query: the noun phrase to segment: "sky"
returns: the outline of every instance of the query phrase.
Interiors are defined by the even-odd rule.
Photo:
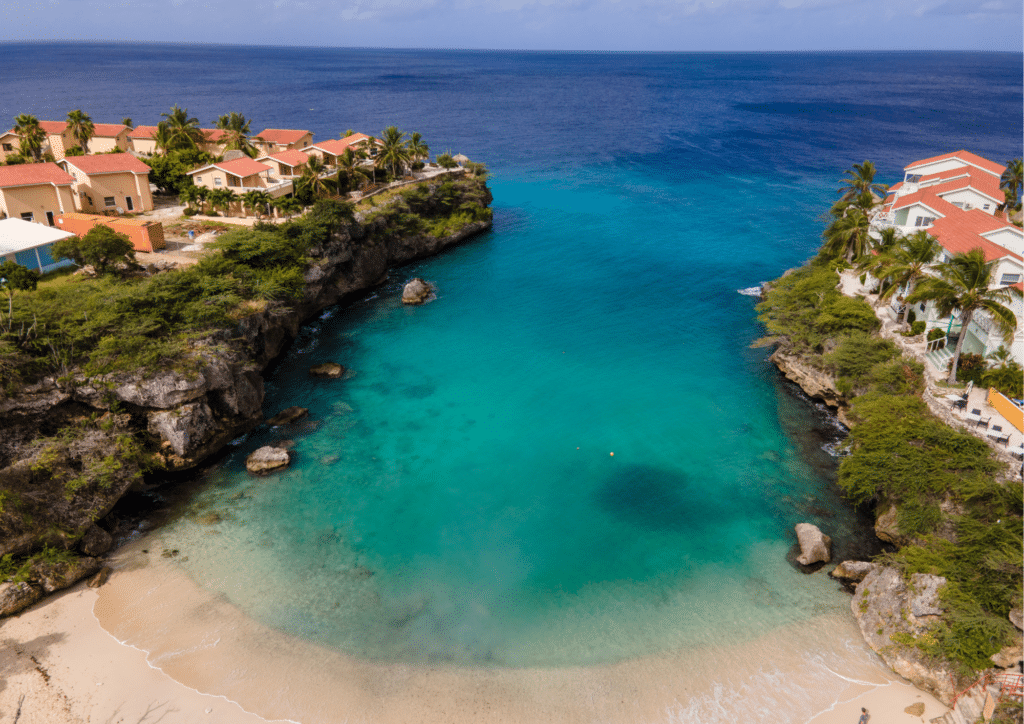
[[[1024,10],[1019,0],[216,0],[0,0],[0,41],[39,40],[95,40],[197,42],[234,44],[354,47],[556,50],[732,51],[753,50],[991,50],[1021,52],[1024,47]]]

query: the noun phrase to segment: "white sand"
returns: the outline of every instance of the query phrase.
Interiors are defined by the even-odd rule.
[[[274,631],[245,617],[224,598],[203,591],[173,567],[150,563],[135,544],[119,551],[113,561],[118,570],[100,591],[78,586],[0,624],[0,722],[12,721],[21,694],[26,696],[19,724],[101,722],[138,723],[149,707],[158,707],[146,721],[251,724],[267,720],[293,720],[303,724],[453,722],[540,722],[551,723],[630,722],[735,722],[855,724],[862,705],[871,711],[873,724],[924,722],[946,710],[938,701],[901,681],[864,647],[852,617],[823,616],[738,646],[649,657],[607,666],[554,669],[475,669],[365,663]],[[924,718],[907,715],[902,709],[919,700],[927,705]],[[101,621],[119,637],[140,648],[121,644],[100,625]]]

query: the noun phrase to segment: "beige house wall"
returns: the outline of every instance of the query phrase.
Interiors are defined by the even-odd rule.
[[[210,189],[229,188],[235,190],[242,189],[263,188],[267,187],[266,181],[260,174],[255,174],[242,178],[229,174],[217,168],[213,168],[204,171],[197,175],[193,176],[194,183],[199,186],[203,186]]]
[[[116,148],[120,151],[127,151],[129,146],[128,132],[127,128],[115,137],[94,137],[89,140],[88,147],[88,153],[94,154],[110,152]]]
[[[11,218],[21,218],[24,213],[32,213],[34,222],[47,224],[46,212],[52,212],[55,218],[65,211],[74,211],[74,203],[70,187],[66,186],[57,187],[47,184],[0,189],[0,212]]]
[[[308,132],[294,142],[286,145],[282,144],[264,142],[253,140],[254,145],[264,154],[268,155],[282,151],[291,149],[298,150],[305,150],[306,147],[311,145],[313,136],[312,132]]]
[[[20,137],[12,133],[5,133],[0,136],[0,160],[5,162],[7,157],[11,155],[18,155],[20,144]]]
[[[67,170],[77,179],[74,185],[77,196],[77,210],[89,213],[108,212],[115,211],[119,207],[129,214],[153,210],[153,202],[148,182],[148,177],[144,175],[137,175],[131,172],[87,175],[70,165]],[[113,196],[113,203],[109,205],[105,201]],[[128,199],[130,197],[132,208],[129,208]]]
[[[53,155],[55,160],[58,161],[64,158],[66,150],[76,144],[70,129],[66,129],[60,134],[52,134],[47,136],[48,149]]]
[[[134,138],[129,140],[129,148],[135,152],[148,155],[152,155],[156,153],[156,143],[155,139],[149,138]]]

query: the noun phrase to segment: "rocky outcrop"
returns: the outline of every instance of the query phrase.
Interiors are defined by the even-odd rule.
[[[925,656],[920,649],[906,642],[929,632],[938,621],[943,610],[937,594],[945,583],[945,578],[923,574],[913,574],[908,584],[896,568],[878,566],[867,574],[857,587],[851,603],[851,608],[866,642],[895,672],[948,705],[955,694],[953,671]]]
[[[828,563],[831,559],[831,539],[812,524],[800,523],[795,526],[795,530],[798,540],[801,552],[796,561],[805,567],[818,563]]]
[[[340,364],[332,362],[327,362],[310,368],[309,373],[313,377],[333,379],[341,378],[345,373],[345,367]]]
[[[908,542],[906,537],[899,532],[898,523],[898,509],[894,506],[889,506],[877,514],[874,528],[876,536],[880,539],[889,543],[899,546],[906,544]]]
[[[23,580],[15,582],[0,583],[0,617],[14,614],[37,602],[45,595],[61,590],[98,571],[102,565],[97,559],[89,557],[81,558],[66,557],[55,560],[40,559],[31,562]]]
[[[808,360],[780,348],[769,357],[786,378],[797,384],[809,397],[820,400],[833,407],[839,407],[845,404],[845,400],[836,387],[836,383],[832,376],[825,372],[814,367]]]
[[[246,460],[246,467],[249,472],[255,474],[266,474],[282,468],[287,467],[290,462],[290,453],[286,450],[274,447],[265,446],[258,449],[249,455]]]
[[[844,581],[860,582],[872,571],[877,567],[874,563],[863,561],[842,561],[836,568],[829,572],[829,576],[836,579]]]
[[[100,556],[106,553],[111,549],[113,542],[111,535],[96,525],[92,525],[86,532],[79,544],[79,549],[85,556],[94,557]]]
[[[420,278],[414,278],[404,286],[402,296],[402,303],[408,305],[420,305],[430,300],[434,293],[434,289],[431,284]]]

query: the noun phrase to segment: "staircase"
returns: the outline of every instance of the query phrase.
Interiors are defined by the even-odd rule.
[[[949,362],[953,355],[954,347],[947,345],[948,346],[926,353],[925,357],[940,373],[945,374],[947,370]]]
[[[1021,699],[1021,674],[1007,672],[993,676],[984,676],[963,692],[954,701],[953,707],[943,715],[931,719],[929,724],[972,724],[989,721],[1001,697]]]

